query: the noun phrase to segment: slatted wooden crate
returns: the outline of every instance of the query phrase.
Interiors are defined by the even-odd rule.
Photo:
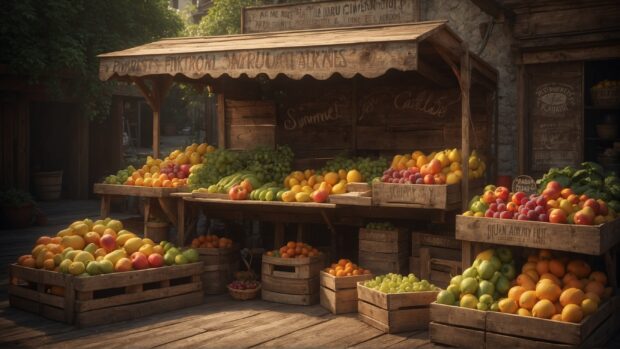
[[[204,268],[201,277],[203,285],[203,290],[205,294],[219,294],[228,292],[227,285],[232,282],[234,273],[239,269],[239,264],[240,258],[238,245],[235,245],[229,248],[195,248],[199,254],[199,258],[204,264]]]
[[[76,325],[82,327],[127,320],[200,304],[203,302],[202,283],[200,279],[203,262],[189,264],[85,277],[78,277],[51,271],[28,268],[14,264],[10,266],[11,281],[8,292],[11,306],[35,313],[50,319]]]
[[[357,312],[358,303],[357,290],[357,282],[373,279],[373,275],[369,274],[353,276],[336,277],[321,270],[320,279],[320,302],[322,306],[330,311],[334,314],[339,314]]]
[[[386,274],[390,272],[404,274],[408,273],[409,242],[411,236],[404,230],[378,230],[362,228],[359,231],[359,264],[370,270],[376,275]]]
[[[361,206],[372,206],[372,190],[371,186],[367,183],[363,182],[352,182],[347,184],[347,193],[343,194],[329,196],[329,202],[340,205]]]
[[[263,300],[286,304],[309,305],[318,303],[319,299],[319,274],[322,268],[323,264],[322,256],[309,257],[303,258],[282,258],[263,255],[262,260],[262,272],[261,276],[262,286],[261,294]]]
[[[461,250],[461,242],[455,239],[453,235],[443,235],[431,234],[420,232],[412,232],[412,253],[417,269],[409,271],[417,275],[422,279],[426,279],[437,286],[444,288],[448,285],[452,276],[462,273]]]
[[[398,294],[386,294],[373,289],[368,288],[359,283],[357,284],[358,297],[358,308],[359,318],[364,322],[387,333],[396,333],[424,329],[428,328],[429,318],[429,304],[435,301],[438,291],[400,293]]]
[[[459,183],[449,185],[445,184],[441,185],[436,184],[432,185],[420,184],[401,184],[376,182],[372,184],[372,196],[374,205],[392,207],[422,208],[448,210],[460,208],[462,199],[461,184]],[[477,179],[469,182],[469,194],[481,192],[484,185],[482,180]]]
[[[603,345],[613,336],[615,329],[612,301],[607,301],[601,305],[596,313],[587,317],[579,324],[494,312],[489,312],[444,305],[435,303],[431,304],[430,321],[430,338],[432,342],[465,348],[519,348],[530,349],[547,348],[552,349],[589,348]]]

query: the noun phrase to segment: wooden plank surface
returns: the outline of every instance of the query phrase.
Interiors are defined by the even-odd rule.
[[[430,322],[429,327],[429,331],[430,341],[433,343],[443,344],[455,347],[473,349],[485,348],[485,332],[482,330],[477,330],[468,328],[452,326],[435,322]]]
[[[325,203],[303,202],[292,202],[270,201],[241,200],[223,200],[207,198],[198,198],[196,199],[184,198],[185,200],[198,202],[211,203],[226,205],[251,206],[260,206],[283,207],[317,208],[328,209],[332,209],[336,208],[336,204]]]
[[[430,321],[446,324],[453,326],[457,326],[483,330],[485,329],[487,312],[453,306],[444,305],[436,303],[430,303]]]
[[[456,238],[460,240],[507,245],[549,249],[595,255],[601,255],[620,242],[620,235],[616,233],[620,227],[620,219],[598,226],[588,226],[525,221],[507,220],[479,217],[467,217],[459,215],[456,219]]]
[[[402,205],[419,208],[429,208],[446,209],[456,202],[460,200],[460,191],[457,185],[433,185],[411,184],[377,183],[373,183],[373,203],[380,205]],[[457,197],[456,190],[459,193]]]
[[[418,306],[426,306],[435,301],[438,291],[412,292],[393,294],[388,294],[366,287],[359,283],[357,285],[359,301],[361,300],[387,310],[396,310],[402,308]]]
[[[107,195],[130,196],[145,197],[150,197],[157,198],[170,196],[171,194],[187,189],[181,188],[167,188],[157,187],[159,188],[151,187],[135,186],[95,183],[93,189],[94,194]]]
[[[351,288],[356,289],[358,282],[372,279],[374,276],[370,274],[351,276],[336,277],[325,272],[321,270],[320,277],[320,284],[332,290],[351,289]]]

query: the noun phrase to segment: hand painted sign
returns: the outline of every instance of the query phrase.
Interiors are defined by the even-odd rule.
[[[243,8],[242,25],[242,33],[270,32],[303,29],[308,29],[342,27],[413,22],[419,21],[419,0],[334,0],[285,5],[279,5]]]

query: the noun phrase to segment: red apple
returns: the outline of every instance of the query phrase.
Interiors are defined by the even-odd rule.
[[[600,199],[597,201],[599,205],[599,215],[603,216],[607,216],[609,214],[609,210],[606,202]]]
[[[549,215],[549,222],[552,223],[559,223],[563,224],[567,223],[567,218],[566,213],[561,209],[555,208],[553,209],[552,209]]]
[[[518,205],[513,202],[508,202],[508,204],[506,206],[507,211],[513,212],[517,212],[518,210]]]
[[[497,187],[494,192],[496,198],[500,199],[504,202],[508,202],[510,200],[508,200],[510,192],[509,192],[508,188],[501,186],[499,187]]]
[[[571,188],[563,188],[560,193],[562,198],[567,199],[570,195],[574,195],[574,194]]]
[[[132,267],[137,270],[149,268],[149,263],[147,257],[141,252],[134,252],[131,256]]]
[[[562,189],[562,187],[559,182],[555,181],[551,181],[547,184],[546,189],[552,189],[560,193]]]
[[[594,199],[589,199],[584,202],[583,207],[591,207],[593,210],[595,215],[599,214],[600,206],[598,202]]]
[[[496,198],[494,192],[490,190],[487,190],[483,195],[483,201],[488,204],[490,204],[496,202]]]
[[[117,246],[116,242],[116,238],[112,235],[108,234],[106,234],[101,237],[99,241],[101,248],[103,248],[108,252],[115,250]]]
[[[518,206],[521,205],[523,198],[527,197],[525,196],[527,195],[523,192],[517,192],[513,194],[512,198],[512,202]]]
[[[248,193],[247,189],[246,188],[239,185],[235,185],[230,188],[228,195],[230,199],[235,200],[243,200],[247,199]]]
[[[424,180],[424,184],[434,184],[434,176],[431,174],[426,174],[424,177],[423,182]]]
[[[574,214],[574,223],[578,225],[592,225],[593,221],[592,217],[582,210],[579,211]]]
[[[318,189],[314,191],[313,191],[311,195],[310,195],[313,201],[318,203],[322,203],[326,201],[328,196],[328,194],[327,192],[323,190]]]
[[[549,200],[551,199],[555,200],[559,198],[560,196],[560,191],[554,188],[547,187],[542,193],[542,195],[545,199]]]
[[[151,266],[149,267],[155,268],[162,267],[164,263],[164,260],[161,254],[156,253],[152,253],[147,257],[148,263]]]

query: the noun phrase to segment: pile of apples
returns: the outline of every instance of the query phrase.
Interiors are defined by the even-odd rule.
[[[455,148],[432,153],[427,156],[420,151],[415,151],[411,154],[397,155],[393,159],[391,167],[384,172],[381,181],[385,183],[416,184],[455,184],[460,182],[462,177],[461,158],[461,151]],[[486,165],[478,156],[475,151],[472,151],[468,163],[469,177],[473,179],[482,177],[485,173]]]
[[[540,195],[533,194],[529,196],[522,192],[511,193],[506,187],[486,186],[483,196],[478,199],[474,198],[470,204],[469,210],[463,213],[464,216],[470,216],[505,219],[513,219],[527,221],[536,221],[562,224],[597,225],[612,221],[616,218],[616,212],[607,206],[606,201],[593,199],[584,194],[580,196],[574,193],[571,188],[562,188],[558,182],[551,180]]]
[[[155,187],[172,187],[176,188],[186,185],[191,174],[201,167],[204,159],[205,154],[215,151],[214,147],[205,143],[199,144],[195,143],[186,147],[185,151],[178,149],[171,152],[167,157],[162,160],[148,156],[145,164],[139,169],[130,174],[132,175],[122,184],[129,185]]]
[[[321,253],[317,249],[306,243],[300,242],[289,241],[286,245],[282,246],[280,249],[266,252],[267,257],[268,256],[284,258],[301,258],[317,256]]]

